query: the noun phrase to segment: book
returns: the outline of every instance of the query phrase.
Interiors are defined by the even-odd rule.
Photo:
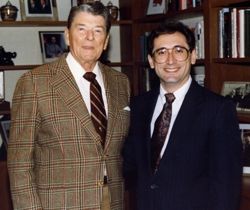
[[[245,57],[250,57],[250,9],[246,9],[245,12]]]
[[[197,22],[195,27],[194,31],[196,42],[196,48],[197,58],[200,59],[204,59],[205,56],[203,55],[205,54],[204,51],[204,22],[205,21],[201,20]]]
[[[239,24],[239,31],[238,29],[239,37],[238,35],[239,40],[238,44],[240,45],[238,47],[239,51],[238,49],[239,53],[239,57],[242,58],[246,57],[245,56],[245,9],[240,9],[238,12],[239,22],[238,20]]]

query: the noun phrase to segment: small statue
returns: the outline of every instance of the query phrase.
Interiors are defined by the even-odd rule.
[[[17,53],[15,52],[6,52],[3,47],[4,46],[0,46],[0,65],[14,65],[14,63],[11,59],[16,57]]]

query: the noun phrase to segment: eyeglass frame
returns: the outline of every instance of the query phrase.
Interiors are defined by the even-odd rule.
[[[166,56],[166,58],[164,62],[160,62],[156,61],[155,56],[156,51],[163,50],[161,49],[166,49],[166,51],[167,53],[171,53],[174,59],[180,62],[186,61],[188,58],[191,52],[191,50],[186,48],[186,47],[178,45],[175,46],[171,48],[162,47],[157,49],[153,51],[152,56],[155,62],[159,64],[162,64],[166,62],[168,58],[168,56]],[[177,48],[180,48],[186,50],[187,54],[186,58],[183,60],[179,60],[175,58],[174,54],[172,54],[173,50]],[[168,51],[172,50],[171,51],[171,52]],[[167,55],[169,54],[165,54]]]

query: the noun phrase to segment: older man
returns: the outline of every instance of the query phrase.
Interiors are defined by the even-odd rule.
[[[14,209],[51,210],[73,209],[77,210],[90,209],[98,210],[109,209],[118,210],[123,209],[123,181],[121,171],[121,162],[120,151],[129,126],[129,118],[128,107],[130,95],[129,82],[125,75],[102,64],[98,60],[107,46],[109,37],[110,23],[108,12],[102,3],[96,1],[92,4],[85,4],[71,9],[68,20],[68,25],[65,31],[65,37],[70,49],[69,54],[52,63],[41,66],[23,75],[18,82],[15,90],[11,115],[12,119],[8,155],[8,165]]]

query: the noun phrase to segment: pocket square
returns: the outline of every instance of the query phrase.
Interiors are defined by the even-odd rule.
[[[123,108],[123,110],[130,111],[130,107],[128,106],[127,106]]]

